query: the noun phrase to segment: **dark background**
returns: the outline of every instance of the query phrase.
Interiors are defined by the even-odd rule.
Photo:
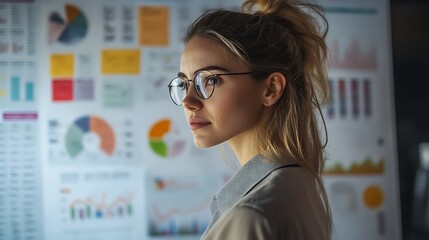
[[[416,219],[415,209],[414,186],[416,172],[419,164],[419,156],[418,147],[421,142],[429,142],[429,0],[391,0],[391,22],[393,57],[394,83],[395,95],[397,134],[400,187],[403,240],[425,239],[429,239],[429,225],[425,224],[426,227],[416,227],[421,218]],[[424,211],[424,209],[417,209],[417,211]]]

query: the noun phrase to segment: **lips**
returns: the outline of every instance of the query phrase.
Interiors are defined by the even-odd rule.
[[[193,117],[189,119],[189,124],[192,130],[195,130],[206,126],[211,124],[212,123],[204,119],[200,118]]]

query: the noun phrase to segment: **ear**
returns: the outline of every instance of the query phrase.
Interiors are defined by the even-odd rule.
[[[278,72],[274,72],[269,75],[265,80],[265,91],[263,97],[263,105],[268,107],[273,105],[279,100],[283,93],[287,82],[285,77],[282,73]]]

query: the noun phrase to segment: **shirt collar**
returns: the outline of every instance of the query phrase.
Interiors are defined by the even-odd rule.
[[[215,198],[217,202],[220,214],[224,213],[229,209],[241,198],[245,195],[256,185],[261,181],[268,175],[273,171],[279,168],[290,164],[295,162],[289,159],[284,162],[274,162],[267,159],[261,155],[257,155],[241,167],[234,175],[216,195]]]

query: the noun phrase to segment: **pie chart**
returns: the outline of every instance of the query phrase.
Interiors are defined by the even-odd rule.
[[[159,156],[166,158],[169,157],[174,157],[180,154],[183,150],[185,146],[185,140],[181,138],[179,130],[174,128],[172,121],[169,119],[162,119],[154,123],[151,128],[148,135],[149,139],[149,144],[153,152]]]
[[[86,17],[84,14],[77,6],[69,4],[65,4],[65,12],[66,14],[65,19],[59,12],[53,12],[49,15],[48,38],[48,43],[51,44],[58,41],[64,44],[74,44],[79,42],[86,36],[88,29],[88,22]]]
[[[73,122],[73,123],[68,129],[66,134],[65,141],[66,149],[70,157],[74,158],[81,154],[81,153],[85,151],[85,147],[89,145],[86,142],[85,144],[86,138],[94,136],[97,140],[98,149],[110,156],[113,154],[115,146],[115,138],[113,130],[109,124],[104,120],[97,116],[83,116]]]

